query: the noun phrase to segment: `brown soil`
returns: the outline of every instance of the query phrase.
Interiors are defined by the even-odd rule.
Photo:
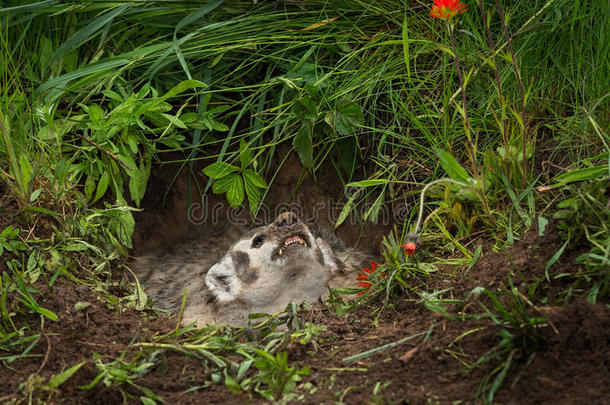
[[[604,404],[610,396],[610,310],[607,302],[593,305],[579,299],[569,299],[564,307],[557,304],[570,280],[552,278],[553,274],[574,271],[573,259],[580,253],[579,246],[570,246],[550,271],[551,282],[543,282],[546,263],[563,243],[552,225],[541,238],[534,229],[527,233],[513,246],[501,252],[486,252],[471,270],[451,268],[442,269],[427,281],[429,292],[450,289],[442,297],[461,299],[459,304],[446,305],[449,313],[471,315],[467,320],[452,320],[423,307],[416,296],[397,293],[394,301],[379,313],[380,301],[361,306],[343,316],[322,305],[303,315],[308,320],[327,328],[317,345],[291,345],[288,350],[289,361],[298,367],[310,366],[310,373],[299,385],[300,402],[315,404],[342,402],[351,404],[370,403],[440,404],[481,402],[487,393],[477,396],[481,383],[501,362],[495,359],[476,365],[477,360],[492,351],[500,342],[500,328],[487,317],[474,316],[485,313],[479,303],[467,297],[476,286],[496,291],[505,289],[509,274],[522,295],[535,286],[541,300],[528,307],[529,313],[548,316],[548,321],[539,326],[538,333],[541,342],[535,350],[514,349],[504,383],[495,394],[494,403],[508,404]],[[1,369],[0,400],[25,403],[30,392],[43,403],[139,403],[140,389],[128,384],[107,387],[102,380],[90,390],[79,388],[91,383],[99,372],[94,355],[106,363],[116,360],[124,352],[127,360],[143,353],[134,343],[150,341],[151,336],[167,333],[175,327],[175,320],[132,310],[111,309],[106,300],[90,288],[59,277],[52,290],[38,282],[40,304],[60,316],[57,322],[45,320],[40,339],[28,356],[5,364]],[[186,393],[190,387],[202,385],[210,377],[202,362],[170,350],[158,354],[162,360],[151,372],[133,381],[140,386],[149,388],[168,403],[197,404],[264,402],[260,399],[232,393],[222,383]],[[153,186],[148,205],[155,208],[138,217],[137,245],[140,250],[177,242],[198,227],[189,227],[186,216],[178,213],[185,208],[183,199],[186,181],[181,176],[166,211],[160,209],[164,183]],[[57,389],[45,389],[35,375],[47,379],[82,361],[85,365]],[[301,173],[293,169],[279,178],[277,193],[269,197],[272,202],[285,201],[288,188],[298,182]],[[331,194],[314,186],[313,180],[305,179],[297,199],[307,207],[315,202],[316,196]],[[428,335],[420,335],[362,359],[347,364],[344,358],[427,331]],[[366,245],[374,251],[388,227],[367,228]],[[348,244],[353,244],[361,228],[355,225],[348,225],[338,232]],[[28,319],[18,319],[23,324],[37,325],[40,321],[33,315]],[[91,304],[78,312],[75,303]],[[491,307],[490,299],[480,299],[487,307]]]

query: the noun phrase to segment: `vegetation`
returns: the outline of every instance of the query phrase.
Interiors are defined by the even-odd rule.
[[[135,227],[133,214],[145,200],[152,166],[176,161],[197,177],[195,162],[202,161],[207,179],[188,198],[211,192],[224,195],[232,206],[245,205],[254,217],[286,156],[280,149],[287,146],[314,179],[329,165],[349,192],[337,226],[356,211],[363,223],[378,222],[381,209],[408,202],[413,209],[385,240],[382,259],[357,300],[344,300],[339,290],[328,305],[340,312],[366,305],[380,312],[404,299],[454,322],[484,318],[499,335],[496,348],[465,366],[468,371],[490,362],[492,367],[473,396],[490,404],[509,374],[519,350],[534,356],[546,346],[539,326],[549,321],[540,307],[563,304],[582,296],[592,303],[607,303],[610,295],[610,251],[608,189],[610,182],[610,74],[610,9],[604,1],[537,0],[525,2],[487,0],[466,2],[468,10],[447,21],[430,16],[430,1],[196,1],[68,2],[51,0],[27,2],[7,0],[0,9],[0,170],[2,178],[0,313],[0,360],[6,373],[13,363],[45,345],[45,324],[58,321],[58,314],[45,307],[45,294],[52,294],[59,279],[96,288],[111,310],[150,310],[141,287],[122,278]],[[83,390],[94,390],[98,384],[132,387],[143,404],[162,403],[164,394],[137,382],[161,363],[162,353],[176,351],[204,364],[209,378],[191,386],[195,391],[220,383],[240,395],[286,402],[306,395],[306,385],[299,385],[309,368],[291,363],[286,349],[295,342],[315,349],[325,327],[303,320],[295,305],[250,329],[214,325],[198,330],[188,327],[129,346],[119,358],[86,358],[100,373]],[[548,223],[556,224],[563,244],[546,266],[546,275],[536,281],[515,272],[504,281],[502,289],[476,291],[477,314],[459,311],[467,299],[429,288],[432,278],[444,277],[441,268],[471,270],[484,251],[470,242],[475,234],[483,239],[486,252],[512,246],[526,231],[537,228],[541,236]],[[58,388],[76,374],[84,363],[76,363],[53,377],[33,371],[7,400],[60,400]],[[571,246],[580,246],[574,273],[555,273],[553,266]],[[421,238],[413,257],[403,251],[409,231]],[[559,279],[563,290],[550,301],[544,290]],[[380,384],[373,395],[384,396]],[[425,338],[436,332],[432,325]]]

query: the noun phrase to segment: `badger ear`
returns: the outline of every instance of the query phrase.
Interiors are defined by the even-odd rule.
[[[324,265],[331,273],[340,272],[345,272],[345,265],[337,256],[328,242],[323,239],[319,237],[316,238],[316,242],[322,254]]]
[[[237,275],[233,261],[230,255],[226,255],[220,261],[210,268],[205,278],[205,283],[206,285],[219,302],[226,302],[234,300],[239,293],[242,287],[242,285]]]

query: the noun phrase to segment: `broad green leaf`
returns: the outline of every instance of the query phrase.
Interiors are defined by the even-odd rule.
[[[156,401],[148,397],[144,396],[140,396],[140,401],[141,401],[143,405],[156,405],[157,403]]]
[[[362,111],[359,105],[352,102],[337,104],[334,110],[330,112],[326,115],[325,120],[339,135],[349,135],[354,133],[359,125],[364,124],[364,119]]]
[[[247,178],[244,172],[244,185],[249,204],[250,210],[253,214],[256,209],[261,198],[261,193],[260,189]]]
[[[244,140],[243,137],[240,141],[239,153],[239,157],[241,165],[242,170],[244,169],[250,164],[251,160],[251,152],[247,144]]]
[[[315,122],[318,118],[317,109],[315,104],[309,96],[304,97],[295,101],[292,108],[294,112],[300,120]]]
[[[241,392],[242,390],[241,386],[237,383],[235,379],[227,374],[225,374],[225,384],[232,392],[237,393]]]
[[[92,203],[96,202],[98,200],[105,194],[107,189],[110,181],[110,176],[108,172],[109,171],[105,171],[98,182],[94,199],[93,198]]]
[[[19,185],[25,188],[30,182],[32,175],[33,170],[28,158],[27,154],[22,154],[20,157],[21,181],[22,179],[23,184]]]
[[[313,145],[311,136],[310,131],[310,125],[306,123],[300,128],[293,139],[293,144],[297,152],[302,163],[305,168],[311,168],[313,164]]]
[[[212,130],[220,132],[227,132],[229,129],[229,127],[223,123],[218,121],[217,120],[210,117],[207,119]]]
[[[45,308],[38,306],[37,306],[33,308],[35,311],[43,315],[53,321],[57,321],[58,319],[57,315],[51,311]]]
[[[230,173],[234,172],[239,171],[239,167],[229,164],[225,162],[216,162],[209,165],[203,169],[203,173],[207,176],[213,179],[218,179],[226,176]]]
[[[185,80],[181,82],[168,91],[165,95],[161,96],[158,100],[152,103],[150,107],[154,107],[160,104],[167,99],[175,96],[182,93],[186,90],[191,88],[195,88],[199,87],[204,88],[208,87],[206,84],[200,81],[196,80],[188,79],[190,80]]]
[[[455,159],[451,154],[445,151],[440,149],[436,149],[436,152],[439,157],[439,160],[442,167],[453,180],[456,180],[467,184],[470,177],[466,171]]]
[[[115,233],[118,237],[120,242],[126,247],[131,248],[132,246],[132,238],[135,227],[135,221],[132,212],[128,210],[123,210],[118,214],[119,223],[115,229]]]
[[[262,188],[267,188],[268,186],[263,177],[257,174],[254,170],[250,169],[245,169],[243,172],[244,179],[246,183],[250,183],[257,187]]]
[[[57,387],[63,383],[68,379],[79,369],[87,362],[83,361],[56,375],[49,380],[47,387],[52,389]]]
[[[232,207],[237,207],[241,205],[244,199],[244,188],[243,181],[241,176],[236,176],[230,185],[230,186],[226,193],[227,200]]]
[[[214,182],[212,190],[215,194],[219,194],[226,193],[231,187],[233,183],[239,181],[235,179],[241,177],[238,173],[231,173],[218,179]]]
[[[346,173],[349,179],[353,174],[356,167],[356,162],[359,149],[357,139],[354,135],[349,137],[336,140],[334,144],[333,149],[336,154],[338,158],[338,162],[340,166]]]
[[[84,185],[84,191],[85,197],[89,202],[93,196],[93,194],[95,190],[95,181],[92,176],[87,176],[87,178]]]
[[[35,202],[38,198],[40,195],[42,191],[42,188],[37,188],[39,189],[34,190],[30,196],[30,202]]]
[[[580,181],[593,180],[601,178],[604,174],[608,172],[608,165],[604,165],[602,166],[598,166],[586,168],[576,169],[570,171],[556,176],[554,180],[556,181],[558,185],[563,185],[571,183]]]

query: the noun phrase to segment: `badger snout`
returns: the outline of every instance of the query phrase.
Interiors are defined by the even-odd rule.
[[[292,226],[299,222],[299,219],[297,215],[292,212],[284,212],[277,217],[274,223],[275,226],[279,228],[291,227]]]

